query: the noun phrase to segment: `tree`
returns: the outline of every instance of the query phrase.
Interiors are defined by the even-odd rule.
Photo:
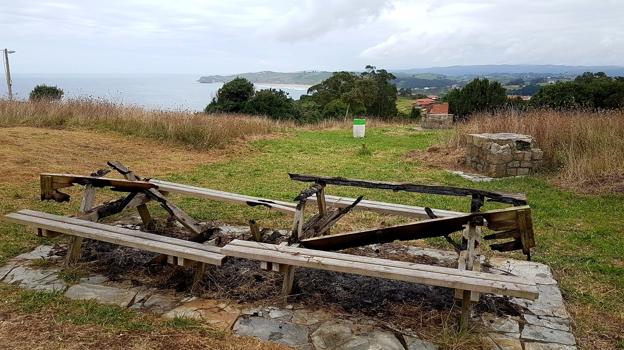
[[[233,113],[242,112],[246,102],[253,96],[255,91],[254,86],[251,82],[244,78],[239,77],[225,84],[218,90],[217,95],[205,109],[205,113],[226,112]]]
[[[340,99],[334,99],[328,103],[323,107],[322,114],[324,118],[329,118],[344,117],[348,111],[349,105]]]
[[[453,89],[448,92],[444,99],[445,101],[449,102],[449,106],[450,112],[461,118],[476,112],[493,110],[504,106],[507,102],[506,89],[498,82],[485,79],[475,79],[460,89]]]
[[[55,86],[50,86],[43,84],[41,85],[37,85],[30,93],[28,98],[32,101],[56,101],[61,100],[64,94],[63,90]]]
[[[397,94],[396,86],[390,83],[397,78],[392,74],[383,69],[376,69],[375,66],[368,65],[364,68],[367,69],[361,75],[363,79],[372,79],[376,84],[377,88],[375,102],[369,105],[367,109],[367,114],[382,117],[392,117],[396,116],[397,112],[396,106]]]
[[[298,119],[299,112],[295,107],[293,99],[288,96],[286,92],[270,88],[257,91],[248,101],[246,101],[242,111],[245,113],[256,115],[266,115],[273,119],[285,120],[289,119],[293,120]]]
[[[336,72],[329,78],[311,87],[308,91],[308,98],[315,102],[323,111],[323,116],[328,117],[338,116],[338,111],[345,109],[342,115],[348,111],[353,114],[364,114],[391,118],[397,115],[396,103],[397,95],[397,88],[391,83],[396,77],[385,70],[371,66],[367,66],[365,72],[358,74],[347,72]]]
[[[575,78],[573,81],[564,82],[560,82],[542,87],[539,92],[532,97],[531,101],[531,105],[537,107],[544,107],[562,109],[578,108],[613,109],[624,107],[624,78],[620,77],[614,78],[608,77],[605,73],[601,72],[595,73],[587,72]]]

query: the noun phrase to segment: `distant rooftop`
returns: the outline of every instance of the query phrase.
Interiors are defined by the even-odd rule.
[[[436,103],[432,105],[430,110],[429,113],[432,114],[449,114],[449,104],[446,102],[442,103]]]

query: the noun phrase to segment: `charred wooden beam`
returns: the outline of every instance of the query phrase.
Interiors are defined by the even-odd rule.
[[[132,181],[119,179],[103,178],[92,176],[85,176],[70,174],[40,173],[41,195],[41,200],[69,201],[70,196],[58,191],[60,189],[70,187],[75,184],[82,185],[91,185],[96,188],[111,187],[122,191],[131,192],[136,192],[157,187],[156,185],[148,182],[140,181]]]
[[[398,225],[382,228],[343,233],[301,240],[301,245],[307,248],[323,250],[337,250],[362,246],[371,244],[392,242],[396,240],[411,240],[428,238],[433,237],[444,236],[462,229],[471,216],[468,214],[460,217],[442,218],[428,220],[412,223]]]
[[[137,206],[137,210],[141,218],[145,228],[148,230],[155,230],[155,222],[151,216],[148,208],[146,204],[143,203]],[[111,167],[119,172],[123,175],[125,179],[133,181],[139,181],[143,179],[135,174],[121,163],[117,161],[110,161],[106,163]]]
[[[156,201],[173,217],[194,234],[190,239],[194,240],[202,236],[204,230],[198,221],[197,221],[170,201],[159,191],[155,188],[150,188],[143,191],[147,196],[149,198]],[[142,179],[118,161],[109,161],[107,164],[116,170],[130,180],[138,181]]]
[[[400,183],[364,180],[339,177],[335,177],[295,174],[289,173],[291,180],[306,182],[313,182],[326,185],[328,184],[344,186],[350,186],[375,189],[383,189],[395,191],[401,191],[430,194],[458,196],[466,196],[479,195],[492,201],[517,205],[525,205],[527,202],[525,194],[512,194],[474,189],[446,186],[424,185],[409,183]]]
[[[526,220],[530,217],[530,210],[529,206],[524,206],[466,214],[459,216],[444,218],[439,218],[375,229],[344,233],[301,240],[302,247],[323,250],[337,250],[378,243],[385,243],[397,240],[411,240],[435,237],[444,237],[450,234],[464,229],[466,224],[476,217],[480,217],[485,220],[481,223],[489,228],[490,223],[505,222],[511,217],[522,218],[526,223],[522,225],[516,221],[516,226],[512,228],[517,232],[524,227],[532,227]],[[524,253],[534,246],[530,245],[531,240],[527,238],[527,246],[520,240],[512,241],[513,244],[500,243],[492,245],[492,249],[515,247],[514,249],[522,249]],[[523,233],[528,237],[533,237],[532,229]],[[518,217],[518,212],[524,213]]]
[[[145,194],[141,193],[132,192],[125,197],[100,205],[89,210],[80,216],[81,219],[87,220],[95,222],[106,217],[111,216],[126,210],[134,208],[145,203],[149,200]]]
[[[299,202],[305,200],[310,197],[317,194],[323,190],[324,186],[320,184],[316,183],[315,184],[305,189],[298,194],[294,199],[294,201]]]
[[[301,239],[314,237],[317,236],[322,235],[326,232],[344,216],[348,213],[362,200],[363,196],[360,196],[350,205],[346,207],[333,209],[323,215],[320,213],[316,215],[303,225],[302,232],[300,235]]]

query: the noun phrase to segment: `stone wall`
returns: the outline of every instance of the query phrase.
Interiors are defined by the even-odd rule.
[[[421,127],[425,129],[447,129],[452,128],[453,122],[453,114],[426,114],[422,119],[421,123]]]
[[[539,148],[535,148],[534,140],[531,136],[511,133],[500,133],[492,134],[486,133],[484,134],[471,134],[465,135],[465,140],[468,152],[466,159],[466,164],[470,167],[480,172],[492,177],[499,177],[523,175],[527,175],[533,173],[541,164],[543,153]]]

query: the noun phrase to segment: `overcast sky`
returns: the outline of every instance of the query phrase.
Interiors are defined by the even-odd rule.
[[[624,0],[326,0],[209,1],[205,0],[0,0],[0,46],[18,51],[10,58],[15,73],[172,73],[217,74],[265,70],[286,71],[311,70],[358,70],[369,64],[391,69],[472,64],[529,64],[620,65],[624,64]]]

